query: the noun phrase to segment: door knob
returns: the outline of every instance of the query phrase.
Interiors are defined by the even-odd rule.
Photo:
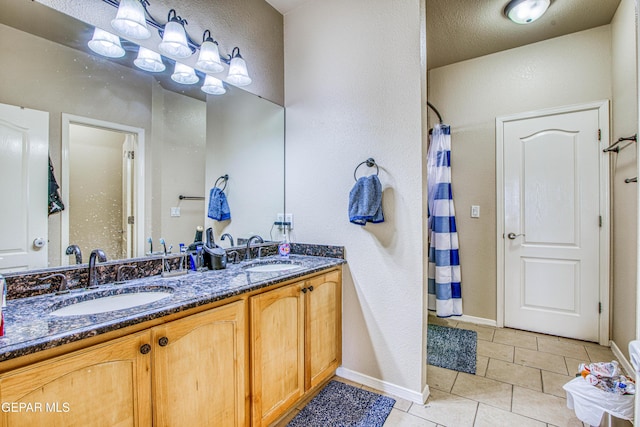
[[[34,247],[39,249],[40,248],[44,247],[46,242],[46,239],[41,237],[37,237],[39,238],[34,239],[33,244]]]
[[[524,236],[524,234],[516,234],[512,232],[510,233],[508,233],[507,237],[512,240],[513,240],[517,237],[520,236]]]

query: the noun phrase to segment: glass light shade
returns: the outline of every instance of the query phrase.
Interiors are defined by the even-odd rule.
[[[134,60],[134,64],[139,68],[146,71],[151,72],[163,72],[166,68],[165,64],[162,62],[161,55],[155,52],[141,46],[139,50],[137,58]]]
[[[178,58],[186,58],[192,55],[192,50],[188,45],[185,31],[183,25],[175,21],[169,21],[166,25],[164,31],[163,40],[158,46],[162,53]]]
[[[217,44],[211,41],[206,41],[201,44],[198,60],[195,65],[204,71],[214,73],[218,73],[223,71],[224,67],[221,63],[220,59],[219,50]]]
[[[252,81],[248,74],[246,63],[242,57],[236,56],[231,59],[227,79],[228,82],[236,86],[245,86],[251,83]]]
[[[103,56],[113,58],[118,58],[125,55],[125,51],[121,46],[119,37],[113,34],[96,27],[92,39],[88,43],[89,48],[93,51]]]
[[[181,63],[176,62],[174,72],[171,76],[171,79],[178,83],[185,84],[192,84],[197,83],[199,79],[195,73],[195,70],[191,67]]]
[[[111,26],[125,36],[135,39],[146,39],[150,37],[151,33],[147,26],[145,16],[144,8],[139,0],[121,0],[117,12],[116,18],[111,21]]]
[[[528,24],[540,18],[547,10],[550,4],[550,0],[512,0],[506,5],[504,13],[509,19],[518,24]]]
[[[213,95],[221,95],[226,93],[226,89],[225,89],[221,80],[216,78],[212,76],[207,75],[205,79],[204,83],[201,89],[204,92]]]

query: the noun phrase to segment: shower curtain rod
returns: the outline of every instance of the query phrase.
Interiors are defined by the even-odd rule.
[[[438,117],[440,125],[441,124],[443,124],[443,120],[441,115],[437,109],[428,101],[427,102],[428,107],[432,109]]]

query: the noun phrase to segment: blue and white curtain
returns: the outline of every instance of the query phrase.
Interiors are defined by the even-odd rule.
[[[458,247],[458,238],[456,226],[454,205],[451,184],[450,153],[451,148],[450,129],[448,125],[439,124],[434,127],[428,152],[427,165],[428,193],[428,203],[429,215],[428,219],[429,235],[428,294],[428,309],[436,311],[438,317],[447,317],[455,315],[462,315],[461,280]]]

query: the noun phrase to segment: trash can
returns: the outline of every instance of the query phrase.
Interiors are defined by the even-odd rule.
[[[615,421],[612,417],[624,420],[632,421],[634,412],[634,401],[635,395],[610,393],[599,389],[591,385],[581,377],[577,377],[564,385],[563,388],[567,395],[567,406],[575,411],[576,417],[591,426],[609,426],[614,425]]]

